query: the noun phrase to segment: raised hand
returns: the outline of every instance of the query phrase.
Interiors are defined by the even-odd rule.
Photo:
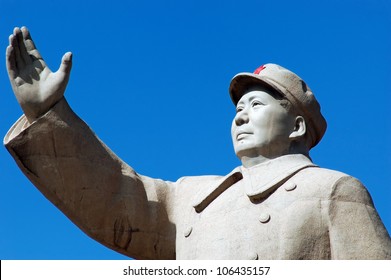
[[[9,38],[9,45],[6,50],[6,64],[9,77],[14,93],[25,115],[30,123],[45,113],[57,102],[61,99],[65,91],[69,78],[72,65],[72,53],[69,52],[64,54],[59,69],[53,73],[42,58],[33,41],[27,28],[24,27],[20,28],[15,28]]]

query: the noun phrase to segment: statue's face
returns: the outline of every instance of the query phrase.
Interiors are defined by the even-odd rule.
[[[291,114],[280,104],[280,100],[275,99],[272,95],[269,94],[267,89],[259,88],[250,89],[245,95],[244,94],[237,104],[236,115],[232,123],[231,134],[236,155],[241,159],[245,156],[253,158],[258,157],[263,157],[271,159],[289,153],[290,140],[289,135],[294,130],[295,122],[295,117]]]

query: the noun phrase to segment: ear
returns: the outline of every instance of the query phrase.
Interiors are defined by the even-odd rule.
[[[304,118],[301,116],[297,116],[295,120],[295,124],[294,129],[289,136],[290,139],[293,140],[297,139],[304,136],[306,132],[306,124]]]

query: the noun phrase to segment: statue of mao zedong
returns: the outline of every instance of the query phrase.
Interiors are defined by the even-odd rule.
[[[72,53],[66,53],[57,72],[51,72],[36,47],[26,27],[13,29],[6,52],[6,64],[12,88],[24,114],[11,128],[5,137],[4,144],[22,171],[41,192],[48,199],[89,236],[113,250],[137,259],[391,259],[391,240],[375,208],[368,192],[359,180],[340,172],[321,168],[311,161],[308,153],[322,138],[326,129],[326,123],[315,96],[303,80],[293,72],[274,64],[265,64],[252,73],[239,73],[232,79],[229,89],[230,96],[236,108],[236,114],[232,122],[232,139],[235,152],[243,164],[225,176],[206,176],[184,177],[175,182],[155,179],[139,174],[114,154],[71,109],[64,97],[72,66]]]

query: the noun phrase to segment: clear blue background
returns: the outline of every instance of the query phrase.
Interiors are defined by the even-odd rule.
[[[240,164],[233,152],[230,136],[230,124],[235,112],[227,91],[231,77],[239,72],[250,71],[267,62],[274,62],[293,70],[306,80],[322,105],[322,110],[328,122],[328,129],[322,141],[311,153],[313,160],[323,167],[339,170],[357,177],[368,187],[380,215],[388,230],[391,231],[391,123],[390,119],[391,65],[391,2],[387,0],[269,1],[258,0],[218,1],[204,0],[172,1],[91,1],[51,1],[0,0],[0,49],[5,52],[9,36],[14,26],[28,26],[39,49],[52,70],[57,70],[63,52],[70,51],[74,52],[74,65],[66,96],[73,109],[84,119],[111,149],[140,173],[153,177],[174,180],[185,175],[216,174],[224,175]],[[125,257],[102,246],[85,235],[41,195],[22,174],[4,147],[0,151],[0,259],[121,259]],[[22,113],[13,95],[4,65],[0,69],[0,132],[3,136]]]

